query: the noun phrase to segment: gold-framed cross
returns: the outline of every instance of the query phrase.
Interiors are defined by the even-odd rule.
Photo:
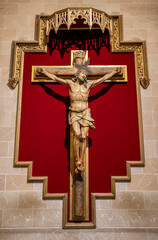
[[[76,74],[77,70],[74,66],[75,53],[77,52],[77,53],[81,52],[81,51],[85,53],[84,56],[84,62],[88,60],[88,50],[85,51],[81,50],[71,50],[71,58],[70,65],[68,66],[32,66],[32,69],[31,82],[36,83],[42,82],[49,83],[56,82],[55,80],[49,79],[51,78],[45,76],[42,74],[36,72],[36,69],[39,67],[43,67],[49,69],[49,72],[57,76],[64,78],[72,77]],[[88,68],[90,69],[90,73],[88,75],[88,80],[97,79],[106,74],[107,74],[117,67],[119,67],[121,68],[121,72],[112,77],[111,79],[105,80],[106,83],[111,82],[127,82],[127,66],[125,65],[89,65]]]
[[[88,144],[86,144],[86,153],[83,161],[83,165],[85,169],[85,171],[77,173],[74,172],[75,166],[75,155],[73,145],[74,133],[71,126],[70,139],[70,204],[69,221],[89,221],[89,201],[88,178]],[[63,79],[68,79],[66,78],[72,79],[75,74],[76,74],[78,70],[75,64],[79,66],[88,61],[88,51],[78,50],[71,50],[71,62],[70,66],[32,66],[32,70],[31,83],[52,83],[57,81],[49,77],[49,74],[47,75],[42,74],[38,69],[47,69],[50,74],[54,75]],[[95,80],[99,79],[105,75],[108,75],[117,68],[121,70],[110,78],[103,81],[107,83],[114,82],[127,82],[127,65],[111,65],[107,66],[103,65],[91,65],[86,67],[89,69],[87,82],[95,79]],[[88,142],[88,135],[86,140]]]

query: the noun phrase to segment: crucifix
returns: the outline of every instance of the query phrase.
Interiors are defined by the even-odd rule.
[[[71,138],[70,143],[71,143],[70,150],[70,208],[69,221],[89,221],[88,192],[88,143],[87,145],[88,138],[88,134],[89,128],[95,129],[94,120],[91,116],[91,111],[88,107],[88,98],[90,90],[93,87],[104,82],[127,82],[127,71],[126,66],[122,65],[123,66],[89,66],[88,51],[78,50],[72,50],[71,53],[71,66],[32,66],[32,82],[57,82],[66,85],[69,89],[70,105],[69,110],[68,121],[71,128],[71,132],[70,134]]]

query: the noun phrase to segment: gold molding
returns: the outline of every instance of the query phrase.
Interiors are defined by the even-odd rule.
[[[141,86],[145,89],[149,86],[150,82],[148,75],[147,59],[146,52],[146,43],[145,41],[135,42],[128,42],[122,41],[123,39],[122,19],[122,18],[121,14],[120,16],[112,16],[113,27],[112,28],[112,35],[111,40],[112,52],[134,52],[135,58],[135,63],[136,79],[140,81]]]
[[[45,52],[45,54],[47,50],[46,39],[46,17],[40,16],[38,19],[39,26],[38,33],[38,39],[37,41],[27,42],[14,42],[14,53],[12,69],[12,75],[9,79],[8,81],[11,88],[14,89],[19,82],[22,78],[23,74],[22,75],[23,69],[24,53],[27,52],[33,52],[37,53],[38,52],[40,53]]]
[[[37,41],[27,42],[14,42],[14,57],[13,62],[12,75],[9,80],[9,84],[13,89],[19,82],[18,91],[18,104],[17,109],[16,132],[15,139],[14,162],[14,166],[23,167],[28,167],[28,181],[38,181],[43,182],[43,199],[63,199],[63,217],[62,224],[63,228],[96,228],[96,199],[110,199],[115,198],[116,192],[115,186],[115,182],[122,182],[131,181],[131,166],[144,166],[144,148],[142,122],[141,102],[140,93],[140,84],[143,88],[147,88],[149,85],[149,81],[147,65],[146,46],[146,42],[123,42],[122,25],[122,16],[110,16],[104,12],[104,16],[110,19],[109,27],[105,26],[106,24],[106,20],[100,24],[104,24],[100,29],[108,28],[111,36],[110,40],[112,48],[112,52],[134,52],[135,58],[136,85],[137,91],[138,123],[139,121],[139,133],[140,145],[141,161],[126,161],[126,167],[127,175],[122,177],[116,176],[111,176],[111,193],[95,193],[91,194],[91,210],[92,222],[67,222],[67,209],[68,199],[67,194],[63,193],[57,194],[51,194],[47,192],[48,181],[48,177],[32,177],[32,162],[18,162],[19,148],[20,125],[21,113],[21,102],[22,96],[23,78],[24,52],[37,52],[41,53],[47,51],[47,40],[48,34],[50,27],[48,23],[53,16],[60,17],[62,13],[66,11],[68,12],[74,10],[77,12],[77,16],[79,16],[79,9],[81,12],[81,8],[71,8],[59,11],[50,16],[39,16],[38,19],[39,26],[38,29],[38,36]],[[88,10],[90,14],[94,9],[90,8],[85,8],[86,12]],[[102,15],[103,12],[98,10],[94,10]],[[96,14],[96,19],[100,16]],[[70,24],[68,24],[68,29],[70,29]],[[92,25],[91,21],[89,26],[93,26]],[[58,30],[56,26],[56,31]]]

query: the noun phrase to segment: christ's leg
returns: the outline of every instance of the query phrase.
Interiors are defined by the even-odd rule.
[[[91,117],[91,113],[89,109],[86,109],[84,113],[85,113],[85,121],[84,119],[83,122],[84,123],[86,127],[84,127],[82,125],[81,130],[81,134],[80,139],[81,137],[80,146],[80,160],[82,163],[82,165],[84,165],[85,159],[86,149],[87,143],[87,139],[89,127],[87,126],[86,125],[87,121],[86,119],[89,117]]]
[[[72,125],[72,126],[74,133],[74,137],[73,144],[75,159],[75,166],[76,164],[75,172],[77,173],[83,170],[81,169],[80,154],[80,135],[81,133],[80,128],[80,124],[78,122],[74,122]]]
[[[88,131],[89,127],[82,127],[81,130],[80,146],[80,161],[82,164],[83,166],[85,161],[85,156],[87,144],[87,139]]]
[[[80,149],[80,142],[79,138],[75,135],[74,136],[74,142],[73,143],[74,147],[73,145],[74,148],[75,162],[79,162],[80,156],[79,157]]]

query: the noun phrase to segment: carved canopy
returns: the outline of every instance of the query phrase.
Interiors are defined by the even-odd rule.
[[[70,9],[65,9],[57,12],[48,17],[47,22],[46,34],[49,35],[50,30],[53,29],[57,34],[57,32],[61,25],[64,25],[68,28],[66,29],[70,29],[74,26],[72,25],[76,25],[76,21],[79,17],[83,19],[85,19],[84,20],[83,24],[88,26],[91,30],[93,26],[98,25],[102,31],[103,32],[106,30],[104,29],[108,29],[111,34],[112,26],[112,20],[111,16],[110,16],[104,12],[100,11],[96,9],[90,8],[82,8],[78,9],[72,8],[68,8]]]

